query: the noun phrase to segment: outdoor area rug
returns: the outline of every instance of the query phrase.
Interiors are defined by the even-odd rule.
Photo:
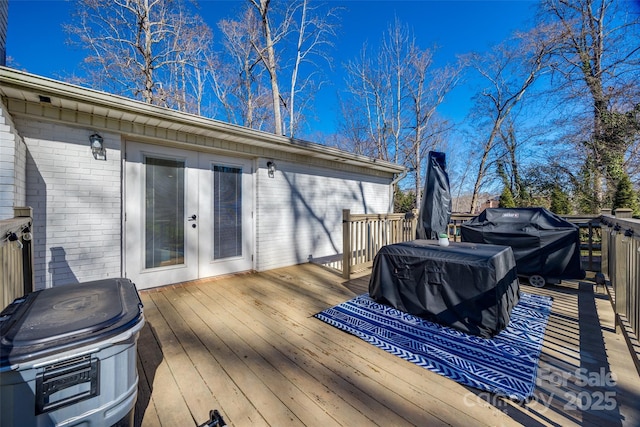
[[[552,303],[552,298],[521,292],[520,302],[513,308],[508,327],[492,338],[488,339],[466,334],[455,329],[437,324],[373,301],[368,294],[361,295],[315,315],[318,319],[354,335],[390,353],[465,385],[513,399],[523,401],[532,396],[535,387],[537,368],[546,326]]]

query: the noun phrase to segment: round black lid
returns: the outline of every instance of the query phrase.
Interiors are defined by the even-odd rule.
[[[0,314],[0,365],[11,364],[92,342],[105,339],[120,333],[136,324],[142,317],[142,306],[134,284],[129,279],[106,279],[97,281],[56,287],[34,292],[16,300]]]

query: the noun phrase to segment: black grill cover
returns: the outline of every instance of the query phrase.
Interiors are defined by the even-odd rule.
[[[447,230],[451,215],[451,206],[450,186],[448,176],[446,172],[446,158],[444,153],[431,151],[428,156],[425,184],[420,208],[416,234],[417,239],[437,239],[439,233],[447,233]]]
[[[436,240],[417,240],[382,247],[375,257],[369,287],[370,296],[376,301],[434,322],[453,327],[467,333],[487,338],[496,335],[508,325],[512,308],[519,302],[519,284],[512,250],[508,246],[482,245],[470,243],[452,243],[446,247],[439,246]]]
[[[581,269],[579,227],[565,220],[543,208],[489,208],[476,217],[462,224],[461,229],[461,237],[463,242],[472,242],[511,246],[516,260],[518,274],[528,276],[536,274],[546,278],[563,279],[581,279],[585,277],[585,272]]]

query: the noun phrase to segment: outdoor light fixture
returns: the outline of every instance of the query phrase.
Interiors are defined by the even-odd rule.
[[[15,232],[8,232],[6,236],[6,240],[10,241],[8,242],[13,242],[18,249],[22,249],[23,247],[23,245],[19,238]]]
[[[276,165],[275,162],[271,161],[268,161],[267,163],[268,175],[270,178],[274,178],[275,173],[276,169]]]
[[[614,236],[621,230],[621,226],[618,224],[616,224],[611,232],[611,235]]]
[[[632,229],[626,229],[624,233],[622,238],[622,242],[628,243],[634,234],[634,230]]]
[[[102,137],[99,134],[95,133],[90,135],[89,139],[92,152],[95,159],[101,158],[106,161],[106,151],[104,147],[104,142]]]
[[[25,241],[31,241],[33,238],[33,236],[30,230],[29,226],[24,226],[22,230],[22,239]]]

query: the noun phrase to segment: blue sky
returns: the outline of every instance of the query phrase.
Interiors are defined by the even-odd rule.
[[[456,55],[476,51],[484,51],[508,37],[515,30],[524,29],[537,2],[526,0],[475,1],[459,0],[438,1],[426,0],[396,1],[374,0],[358,0],[344,1],[330,0],[323,3],[343,7],[339,41],[334,52],[334,69],[328,75],[331,81],[317,96],[316,108],[321,114],[320,120],[312,125],[315,131],[330,132],[335,128],[337,110],[336,105],[337,93],[344,81],[343,63],[356,58],[365,42],[376,46],[396,16],[413,30],[419,45],[424,48],[439,46],[436,56],[440,65],[455,61]],[[7,38],[7,54],[18,68],[43,76],[61,79],[77,72],[84,54],[66,45],[62,24],[71,23],[72,2],[62,0],[9,0],[9,24]],[[200,0],[201,14],[213,29],[215,38],[216,24],[221,18],[232,17],[242,4],[243,0]],[[470,87],[474,82],[468,82],[450,95],[440,112],[455,121],[463,119],[470,105]]]

